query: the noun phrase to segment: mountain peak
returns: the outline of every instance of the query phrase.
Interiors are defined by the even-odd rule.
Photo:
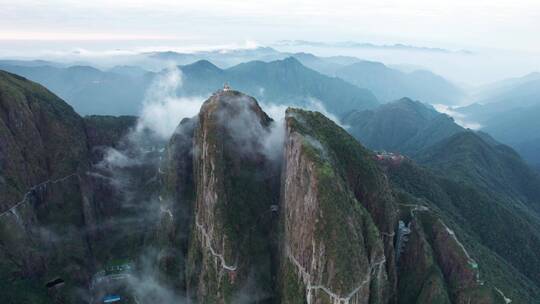
[[[397,103],[402,103],[406,104],[415,105],[421,104],[420,102],[412,100],[411,98],[407,97],[403,97],[394,102]]]
[[[279,65],[281,65],[288,68],[306,68],[298,59],[292,56],[288,57],[287,57],[281,60],[277,60],[270,63],[272,64]]]
[[[185,70],[188,71],[195,70],[193,71],[200,70],[206,70],[219,72],[223,71],[220,68],[211,62],[207,60],[199,60],[195,62],[190,64],[180,66],[183,71]]]
[[[225,87],[215,92],[209,99],[205,101],[201,109],[200,115],[207,116],[217,114],[220,121],[230,121],[235,119],[240,116],[247,116],[251,119],[254,114],[263,126],[268,126],[271,121],[272,121],[261,108],[256,99],[239,91],[233,90],[227,84]],[[246,125],[245,127],[251,127]]]

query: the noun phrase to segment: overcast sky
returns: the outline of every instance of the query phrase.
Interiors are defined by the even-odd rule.
[[[426,68],[457,82],[476,85],[510,77],[518,77],[540,69],[540,0],[272,0],[181,0],[173,1],[109,0],[74,1],[68,0],[0,0],[0,58],[19,59],[43,59],[56,61],[89,62],[90,58],[109,58],[113,55],[131,54],[146,51],[185,51],[213,48],[222,49],[265,45],[292,52],[305,51],[320,55],[347,55],[388,64],[403,64]],[[445,55],[402,51],[394,52],[336,49],[310,49],[304,46],[286,49],[273,43],[280,40],[305,40],[327,42],[350,41],[380,44],[406,44],[418,46],[472,51],[473,56]]]
[[[149,40],[166,42],[181,41],[213,44],[237,41],[258,41],[264,43],[285,39],[323,40],[329,41],[346,40],[380,43],[406,43],[426,46],[458,48],[484,47],[536,51],[540,51],[540,0],[378,0],[374,1],[356,0],[229,0],[225,1],[209,0],[151,1],[103,0],[81,1],[55,0],[40,1],[30,0],[0,0],[0,40],[113,40],[119,48],[122,41]]]

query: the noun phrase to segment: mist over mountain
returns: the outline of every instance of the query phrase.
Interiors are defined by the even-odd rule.
[[[466,95],[460,88],[441,77],[428,71],[422,70],[417,70],[409,73],[405,73],[388,67],[381,63],[364,61],[349,65],[337,70],[336,75],[360,87],[364,87],[372,90],[379,99],[383,101],[390,101],[405,97],[415,99],[434,104],[459,104]]]
[[[540,17],[539,0],[510,1],[502,0],[380,1],[193,0],[148,2],[140,1],[4,0],[0,7],[0,304],[540,304]]]
[[[233,87],[246,92],[266,102],[287,105],[307,105],[312,102],[321,103],[328,108],[332,108],[331,112],[338,114],[355,109],[365,109],[375,107],[379,103],[370,91],[356,87],[338,78],[331,78],[307,68],[294,58],[286,59],[267,63],[260,61],[256,61],[245,63],[223,70],[207,61],[201,61],[180,68],[185,78],[182,90],[182,94],[204,94],[226,82]]]
[[[322,42],[301,40],[283,40],[275,43],[276,46],[307,46],[330,47],[337,47],[356,48],[379,49],[404,50],[413,51],[428,52],[445,53],[449,53],[456,52],[451,50],[440,48],[434,48],[402,44],[384,45],[362,42],[347,41],[330,43],[326,42]],[[471,52],[467,50],[460,50],[459,52],[466,54],[471,54]]]
[[[293,57],[307,67],[329,76],[337,76],[361,88],[369,89],[383,102],[391,101],[404,97],[423,100],[425,102],[437,104],[459,104],[465,96],[465,92],[457,86],[440,76],[424,69],[415,69],[407,73],[390,68],[379,62],[366,61],[353,56],[316,56],[310,53],[300,52],[281,52],[268,47],[260,47],[254,49],[223,52],[202,52],[191,54],[185,54],[172,52],[154,53],[151,57],[172,61],[180,65],[192,63],[199,60],[207,60],[221,67],[230,67],[239,63],[256,60],[267,62]]]
[[[540,244],[540,180],[515,152],[485,135],[463,130],[452,119],[419,102],[404,99],[368,110],[351,111],[344,117],[348,132],[320,113],[291,108],[272,120],[255,98],[227,87],[216,91],[202,104],[195,117],[178,117],[175,131],[165,132],[162,127],[171,128],[162,114],[152,117],[159,107],[167,109],[169,98],[183,104],[178,94],[208,89],[206,80],[227,76],[236,81],[235,87],[251,87],[282,74],[282,65],[292,65],[296,72],[315,83],[327,77],[308,69],[293,59],[270,63],[254,62],[223,70],[205,61],[182,67],[182,87],[173,84],[179,80],[174,72],[153,80],[149,94],[158,94],[146,100],[141,117],[88,116],[82,119],[67,104],[42,87],[19,76],[3,72],[0,83],[2,156],[0,232],[2,236],[0,279],[10,292],[0,292],[0,299],[20,303],[95,303],[118,298],[127,303],[207,303],[289,303],[345,301],[362,304],[367,297],[376,303],[509,303],[534,303],[540,293],[537,269]],[[361,145],[364,140],[369,148],[411,152],[412,158],[387,159]],[[298,82],[293,82],[288,94],[298,94]],[[250,82],[246,75],[262,75]],[[256,65],[258,74],[248,73]],[[38,143],[39,149],[24,143]]]
[[[149,52],[121,57],[117,56],[86,62],[82,61],[74,64],[38,60],[34,61],[10,60],[0,61],[0,68],[27,77],[44,85],[66,100],[81,114],[99,114],[112,115],[135,114],[139,111],[149,85],[157,73],[174,65],[186,66],[204,60],[227,70],[237,65],[251,61],[262,61],[268,64],[292,57],[299,61],[305,66],[329,77],[320,77],[316,81],[313,74],[306,70],[295,76],[314,78],[309,80],[300,80],[303,85],[314,82],[305,88],[298,87],[296,92],[277,93],[269,91],[270,100],[292,98],[291,102],[299,102],[304,103],[306,98],[327,99],[334,98],[332,90],[337,90],[338,86],[343,86],[341,98],[349,100],[356,98],[350,96],[355,90],[342,84],[335,86],[341,81],[330,78],[338,76],[362,89],[368,89],[382,102],[408,97],[422,100],[426,102],[453,104],[463,97],[462,91],[441,77],[426,71],[415,71],[406,73],[386,67],[382,63],[368,62],[355,57],[341,56],[320,57],[307,53],[294,53],[282,52],[266,47],[259,48],[222,51],[204,51],[192,53],[166,52]],[[244,77],[238,73],[260,73],[262,68],[260,64],[253,64],[223,74],[221,77],[209,74],[211,84],[207,88],[187,89],[207,97],[215,86],[215,82],[234,81],[234,77]],[[248,77],[254,85],[242,88],[265,101],[267,96],[261,95],[263,85],[254,83],[256,77]],[[279,66],[274,63],[273,69],[296,69],[292,64]],[[267,87],[270,83],[277,87],[279,82],[273,78],[264,80]],[[364,99],[369,99],[369,93],[353,93]],[[317,89],[313,86],[317,82],[325,82],[318,85]],[[300,69],[295,72],[288,72],[290,77]],[[323,94],[327,89],[331,92]]]
[[[171,51],[161,52],[155,52],[143,53],[148,57],[168,62],[173,62],[178,65],[185,65],[193,63],[200,60],[208,60],[221,67],[230,67],[244,62],[257,60],[264,61],[272,61],[285,59],[291,54],[280,52],[270,47],[255,47],[255,48],[220,50],[189,52],[184,53]]]
[[[511,91],[517,88],[522,85],[526,84],[530,82],[540,80],[540,72],[533,72],[528,74],[521,77],[517,77],[505,79],[496,82],[481,86],[475,93],[474,96],[481,104],[486,104],[492,102],[496,102],[506,97],[503,96],[505,95],[507,96],[512,94]]]
[[[540,77],[538,73],[532,73],[522,77],[505,80],[489,86],[481,96],[485,96],[478,102],[466,107],[459,108],[455,109],[469,120],[478,122],[482,126],[482,130],[489,133],[498,140],[513,147],[528,161],[533,164],[540,164],[540,157],[537,151],[540,144],[538,133],[540,130],[539,118],[540,112]]]
[[[125,67],[119,67],[110,71],[102,71],[92,67],[85,66],[58,67],[46,65],[27,66],[15,65],[0,65],[0,69],[24,76],[45,86],[70,103],[79,114],[107,114],[112,115],[137,114],[149,84],[154,76],[150,73],[141,71],[135,72],[127,72]]]
[[[378,104],[376,97],[369,91],[350,84],[340,79],[329,77],[307,68],[294,58],[268,62],[257,61],[240,64],[223,70],[206,60],[198,61],[192,64],[181,66],[183,80],[178,92],[182,96],[208,96],[218,87],[226,83],[243,90],[267,102],[289,105],[307,106],[318,104],[335,109],[334,113],[339,114],[349,110],[371,108]],[[102,71],[88,66],[76,66],[65,68],[46,66],[37,66],[33,67],[4,65],[0,68],[25,76],[46,86],[66,100],[81,114],[105,114],[109,115],[136,114],[140,110],[150,83],[161,74],[148,72],[136,67],[118,66],[107,71]],[[332,100],[339,100],[339,107],[335,107]]]

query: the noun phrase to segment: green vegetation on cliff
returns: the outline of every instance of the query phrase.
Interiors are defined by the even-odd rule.
[[[286,181],[282,201],[285,228],[283,239],[286,255],[282,257],[282,279],[290,278],[290,272],[297,273],[297,280],[309,290],[312,285],[321,285],[332,291],[312,291],[317,299],[335,301],[338,297],[356,299],[369,296],[374,303],[384,303],[391,295],[388,277],[392,277],[393,266],[388,266],[390,274],[386,273],[386,263],[392,263],[393,259],[384,257],[386,248],[376,224],[386,230],[393,225],[392,213],[385,213],[390,206],[391,199],[382,196],[378,197],[379,191],[386,186],[380,171],[373,161],[372,154],[365,149],[351,136],[320,113],[292,109],[288,109],[286,121],[287,135],[285,156],[284,179],[297,181],[290,185]],[[294,297],[294,290],[282,284],[282,298]],[[324,256],[317,255],[318,250],[323,250]],[[313,240],[304,240],[299,238],[309,237]],[[313,250],[312,257],[305,256]],[[312,268],[320,263],[320,269]],[[313,187],[312,191],[303,187]],[[379,203],[375,209],[373,202]],[[379,274],[372,278],[371,273]],[[305,275],[310,277],[306,283]],[[286,262],[292,259],[293,263]],[[307,234],[302,236],[296,234]]]

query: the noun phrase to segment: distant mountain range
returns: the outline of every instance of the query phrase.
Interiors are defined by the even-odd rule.
[[[448,53],[453,53],[472,54],[472,51],[464,50],[454,51],[446,49],[440,48],[426,47],[402,44],[377,44],[362,42],[347,41],[328,43],[330,42],[323,42],[300,40],[280,40],[273,45],[278,46],[303,46],[326,47],[349,48],[381,49],[384,50],[396,50],[419,51],[425,52]]]
[[[281,52],[269,47],[258,47],[254,48],[242,49],[223,50],[201,51],[188,53],[169,51],[159,52],[150,52],[141,54],[152,59],[173,63],[177,65],[184,65],[193,63],[200,60],[207,60],[212,62],[218,66],[225,68],[230,67],[245,62],[257,60],[266,61],[282,60],[290,56],[290,54]]]
[[[520,153],[524,156],[526,160],[532,163],[540,163],[540,155],[538,148],[540,144],[540,73],[532,73],[520,78],[514,78],[503,81],[487,86],[483,89],[483,93],[478,94],[479,101],[469,106],[455,109],[458,112],[465,115],[466,119],[477,122],[482,125],[482,130],[489,133],[496,139],[515,148]]]
[[[379,62],[366,61],[355,57],[347,56],[338,56],[322,57],[307,53],[296,53],[280,52],[267,46],[253,49],[218,52],[202,52],[190,54],[171,52],[161,52],[150,53],[151,57],[174,62],[181,65],[189,64],[199,60],[207,60],[221,67],[228,67],[248,61],[271,61],[280,60],[290,57],[294,57],[304,65],[323,74],[339,77],[359,87],[371,90],[382,103],[405,97],[422,100],[424,102],[435,104],[445,104],[449,105],[461,103],[465,96],[464,91],[456,85],[438,75],[424,69],[413,69],[408,72],[403,72],[397,69],[391,68]]]
[[[338,78],[326,76],[304,66],[296,59],[291,57],[271,62],[254,61],[237,65],[224,70],[204,59],[191,64],[180,66],[183,74],[182,86],[178,91],[179,96],[207,96],[227,82],[234,87],[241,89],[267,102],[282,104],[308,105],[312,102],[320,102],[332,113],[340,114],[355,109],[365,109],[375,107],[378,103],[377,98],[368,90],[360,88]],[[0,65],[0,69],[21,75],[46,86],[70,103],[80,114],[107,114],[114,115],[135,114],[139,111],[147,89],[158,73],[146,72],[138,67],[122,66],[116,67],[108,71],[103,71],[87,66],[76,66],[64,68],[45,66]]]
[[[453,119],[445,114],[441,114],[431,107],[416,101],[406,98],[397,101],[385,104],[371,110],[359,111],[353,111],[343,116],[342,123],[348,127],[348,131],[360,141],[368,147],[375,150],[385,150],[391,152],[399,152],[411,155],[457,133],[464,131],[464,129],[455,123]]]
[[[444,78],[426,70],[418,70],[407,73],[394,69],[388,67],[381,63],[377,62],[362,61],[341,67],[335,71],[335,75],[358,86],[370,89],[381,101],[386,102],[406,97],[428,103],[435,104],[444,104],[448,105],[459,104],[465,97],[464,91]]]
[[[338,78],[333,78],[317,72],[302,65],[297,59],[290,57],[283,60],[273,61],[268,63],[261,61],[246,62],[227,69],[221,69],[207,61],[199,61],[190,65],[180,67],[185,78],[181,90],[184,95],[204,95],[222,86],[227,81],[232,87],[246,92],[265,102],[286,105],[297,105],[301,106],[308,105],[311,101],[321,102],[330,113],[341,114],[356,109],[365,109],[372,108],[378,105],[376,97],[368,90],[360,88]]]
[[[62,98],[68,101],[78,113],[85,115],[96,114],[128,115],[137,114],[144,98],[146,91],[155,74],[143,71],[134,72],[137,68],[118,67],[110,71],[104,71],[88,66],[79,66],[61,67],[46,65],[36,65],[28,66],[3,64],[0,64],[0,69],[20,75],[43,85]]]
[[[243,50],[213,51],[193,53],[159,52],[145,53],[140,55],[154,62],[175,63],[183,69],[186,78],[193,77],[193,81],[187,80],[183,91],[206,96],[229,80],[233,86],[239,79],[243,90],[266,101],[267,99],[281,104],[302,102],[309,97],[321,100],[330,112],[341,114],[349,110],[365,108],[375,105],[373,96],[368,90],[372,92],[379,101],[384,102],[404,97],[408,97],[430,103],[440,103],[451,104],[463,98],[463,92],[457,87],[441,77],[426,71],[415,71],[407,73],[387,67],[381,63],[363,61],[357,58],[344,56],[320,57],[307,53],[290,53],[280,52],[270,48],[256,48]],[[0,60],[0,69],[21,75],[46,86],[71,104],[81,114],[92,114],[129,115],[138,113],[146,91],[157,73],[146,70],[144,60],[137,56],[133,61],[138,65],[121,65],[104,70],[84,65],[68,66],[60,63],[45,61]],[[365,104],[355,108],[355,100],[364,100]],[[200,77],[211,77],[206,80]]]

